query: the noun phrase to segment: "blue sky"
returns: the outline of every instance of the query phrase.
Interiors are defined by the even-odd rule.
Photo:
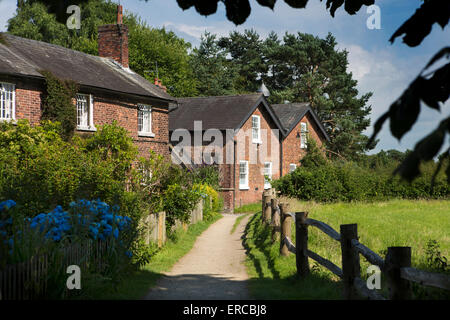
[[[294,33],[299,32],[310,33],[323,38],[329,31],[335,36],[340,48],[349,50],[349,67],[358,83],[358,88],[362,94],[371,90],[374,94],[370,101],[373,110],[371,116],[373,124],[376,120],[403,91],[428,61],[439,49],[448,44],[450,37],[450,28],[442,29],[436,24],[431,33],[419,47],[409,48],[398,39],[392,46],[387,40],[403,22],[412,15],[422,2],[418,0],[376,0],[375,2],[381,9],[381,29],[369,30],[365,24],[369,16],[364,6],[357,15],[349,16],[341,7],[336,13],[335,19],[331,17],[325,6],[326,1],[310,0],[306,9],[292,9],[281,0],[278,0],[274,10],[259,6],[255,0],[250,0],[252,7],[252,13],[245,23],[237,27],[226,19],[224,6],[220,2],[217,13],[208,17],[200,16],[194,8],[184,11],[179,8],[175,0],[121,0],[124,10],[136,13],[151,26],[156,27],[165,26],[197,47],[201,35],[206,31],[220,35],[225,35],[234,30],[254,29],[264,37],[272,30],[281,36],[286,32]],[[449,115],[450,103],[447,103],[440,113],[424,106],[418,121],[410,132],[399,142],[390,135],[387,122],[379,136],[380,141],[375,151],[383,149],[396,149],[403,150],[414,147],[415,143],[427,133],[437,126],[440,120]],[[5,31],[7,20],[14,15],[16,8],[16,0],[0,0],[0,31]],[[365,133],[369,135],[372,131],[372,125]]]

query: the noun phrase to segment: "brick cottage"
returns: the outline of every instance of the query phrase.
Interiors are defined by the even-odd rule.
[[[271,187],[269,179],[276,179],[295,169],[306,150],[308,135],[320,145],[329,138],[317,116],[308,104],[294,104],[270,105],[263,93],[214,97],[182,98],[178,100],[178,106],[171,108],[169,126],[171,143],[174,147],[173,160],[191,166],[213,163],[219,166],[221,193],[226,211],[233,212],[234,208],[246,204],[259,201],[263,190]],[[212,138],[215,130],[219,137]],[[214,148],[208,147],[213,142]]]
[[[95,125],[102,125],[117,120],[118,124],[127,129],[139,149],[140,155],[147,156],[149,149],[169,157],[168,105],[175,101],[156,78],[155,84],[149,82],[129,68],[128,53],[128,29],[122,22],[122,7],[118,6],[117,24],[100,26],[98,30],[98,45],[99,57],[43,42],[21,38],[0,32],[0,120],[9,121],[20,119],[28,119],[33,126],[39,123],[41,116],[41,107],[45,85],[45,79],[40,71],[49,71],[58,78],[73,80],[79,85],[79,91],[76,96],[77,120],[77,132],[92,132],[96,130]]]

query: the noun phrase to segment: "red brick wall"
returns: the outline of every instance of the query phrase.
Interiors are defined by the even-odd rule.
[[[148,156],[150,149],[158,153],[168,157],[169,153],[168,145],[169,141],[168,122],[168,114],[167,109],[164,108],[152,107],[152,130],[156,137],[146,137],[138,136],[138,115],[137,104],[121,102],[94,96],[94,124],[99,125],[110,123],[115,119],[119,125],[127,129],[134,141],[138,147],[141,156]]]
[[[296,135],[300,135],[301,127],[301,122],[306,122],[310,139],[314,139],[317,143],[318,147],[322,145],[324,138],[316,124],[309,113],[307,113],[285,139],[283,140],[282,145],[283,156],[282,163],[282,174],[284,175],[289,173],[289,168],[290,164],[296,164],[298,168],[300,159],[306,154],[306,149],[300,148],[300,138]]]
[[[107,98],[94,95],[94,125],[102,125],[117,120],[118,124],[128,130],[139,150],[141,156],[148,156],[150,149],[169,158],[169,150],[168,145],[169,141],[168,122],[168,112],[166,107],[152,107],[152,130],[156,137],[142,137],[138,136],[138,116],[137,103],[127,103]],[[41,113],[41,88],[17,81],[15,81],[16,89],[16,119],[28,119],[31,124],[35,125],[39,124]]]
[[[236,177],[234,207],[238,207],[242,205],[260,201],[264,187],[264,162],[272,162],[272,178],[275,179],[279,178],[279,152],[280,154],[279,140],[274,134],[272,129],[278,129],[270,116],[262,105],[255,110],[255,111],[252,115],[260,115],[260,121],[262,144],[258,147],[263,149],[263,145],[267,146],[266,152],[258,155],[258,158],[255,164],[250,164],[250,151],[255,152],[257,145],[251,141],[251,136],[245,143],[245,154],[243,154],[243,150],[239,148],[239,142],[237,146],[237,149],[235,173]],[[249,165],[248,190],[239,190],[239,160],[249,160]],[[240,131],[244,130],[250,132],[252,127],[252,116],[243,124]],[[275,143],[273,151],[272,149],[272,143]],[[266,134],[263,134],[264,130],[266,130]],[[236,138],[240,135],[238,134]]]

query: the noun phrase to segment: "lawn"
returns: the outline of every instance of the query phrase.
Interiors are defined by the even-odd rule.
[[[437,271],[426,261],[427,253],[427,243],[431,240],[437,241],[441,255],[450,258],[450,201],[413,201],[397,200],[385,202],[369,203],[350,203],[320,204],[280,198],[280,202],[287,202],[291,205],[289,211],[308,211],[311,218],[325,222],[339,232],[340,224],[358,223],[359,241],[379,254],[384,258],[388,246],[412,246],[412,265],[417,268]],[[270,231],[261,224],[260,214],[256,214],[250,221],[247,227],[247,235],[246,244],[249,255],[247,262],[249,274],[253,279],[251,283],[250,289],[255,298],[266,299],[329,299],[340,298],[340,286],[339,279],[330,272],[317,264],[310,259],[310,265],[313,270],[311,279],[301,281],[295,279],[296,268],[294,254],[287,257],[280,257],[278,253],[279,243],[272,244],[270,240]],[[340,267],[341,264],[340,244],[315,228],[309,227],[309,249],[330,260]],[[365,259],[361,258],[361,275],[366,277],[366,269],[370,265]],[[417,288],[416,292],[417,297],[423,297],[423,290]],[[294,289],[290,289],[284,280],[292,281]],[[295,238],[295,232],[293,227],[293,238]],[[429,294],[440,294],[433,291]]]

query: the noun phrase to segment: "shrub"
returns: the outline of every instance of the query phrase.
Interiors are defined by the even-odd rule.
[[[301,166],[289,174],[272,182],[273,187],[280,191],[283,195],[304,200],[313,200],[321,202],[342,201],[384,200],[392,198],[417,199],[426,198],[445,198],[449,196],[450,190],[444,173],[440,173],[436,178],[434,188],[431,188],[431,178],[436,167],[435,163],[429,163],[424,166],[421,176],[417,178],[411,183],[403,181],[398,177],[392,175],[393,167],[376,169],[364,168],[355,163],[338,161],[332,162],[327,161],[324,165],[310,165],[306,167]]]

